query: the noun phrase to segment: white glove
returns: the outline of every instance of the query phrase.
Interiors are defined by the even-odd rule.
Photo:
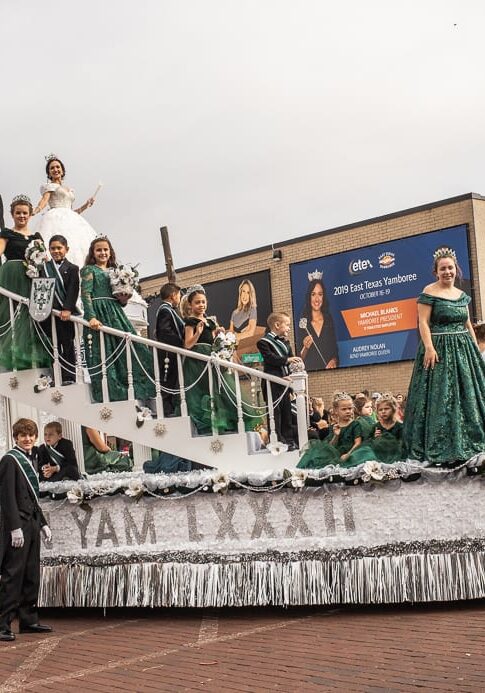
[[[52,533],[50,528],[48,525],[44,525],[41,529],[41,531],[45,540],[49,543],[51,542],[52,538]]]
[[[12,530],[11,533],[11,539],[12,547],[15,548],[19,548],[23,547],[24,543],[24,537],[23,532],[21,528],[17,528],[19,529]]]

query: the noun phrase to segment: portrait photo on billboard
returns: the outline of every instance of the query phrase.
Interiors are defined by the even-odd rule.
[[[388,242],[291,264],[290,271],[296,354],[301,355],[308,372],[333,368],[356,366],[414,359],[419,338],[417,327],[417,297],[425,285],[435,280],[432,267],[434,250],[441,247],[450,247],[455,251],[463,273],[460,286],[466,293],[470,292],[471,278],[467,225],[461,225]]]
[[[270,273],[268,269],[260,272],[249,273],[214,282],[204,282],[202,276],[199,283],[203,284],[206,293],[208,305],[207,311],[209,316],[215,316],[219,325],[235,333],[237,340],[237,352],[243,361],[250,361],[249,354],[258,355],[256,343],[265,334],[267,317],[272,311]],[[157,312],[161,302],[159,297],[154,297],[150,302],[148,310],[149,334],[154,338]],[[183,287],[183,291],[189,287]]]

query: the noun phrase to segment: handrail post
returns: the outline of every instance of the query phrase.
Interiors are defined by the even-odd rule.
[[[62,380],[61,370],[59,360],[59,353],[55,317],[51,312],[50,320],[51,318],[51,330],[53,353],[53,366],[54,384],[57,388],[61,384]]]
[[[237,411],[238,423],[238,433],[245,433],[245,427],[244,423],[242,402],[240,382],[239,377],[239,373],[236,371],[234,371],[235,384],[236,398]]]
[[[188,412],[186,400],[184,379],[182,359],[180,353],[177,353],[177,365],[179,380],[180,404],[181,414],[184,418],[188,416]]]
[[[308,410],[306,396],[306,391],[307,375],[305,371],[300,371],[289,374],[292,382],[292,388],[296,395],[297,422],[299,447],[301,450],[308,442],[308,435],[307,414]]]
[[[10,296],[8,299],[9,303],[10,321],[11,329],[11,333],[12,347],[14,346],[15,340],[15,311],[12,298]],[[13,371],[17,371],[15,360],[15,349],[12,348],[12,353],[13,357],[12,361]]]
[[[215,420],[214,401],[214,386],[213,379],[212,362],[208,362],[208,372],[209,390],[210,402],[211,424],[212,432],[213,436],[217,436],[218,433]]]
[[[268,413],[269,427],[270,431],[269,436],[271,444],[276,444],[278,441],[277,435],[275,429],[274,411],[273,400],[270,381],[266,380],[266,387],[267,399]]]
[[[102,379],[101,377],[102,391],[102,397],[103,403],[109,402],[109,392],[107,379],[106,360],[106,351],[105,347],[104,334],[102,330],[99,331],[100,349],[101,369]]]
[[[82,328],[77,322],[73,322],[74,330],[75,363],[75,378],[77,383],[83,382],[83,370],[81,350],[81,341],[82,337],[80,335]]]
[[[156,395],[155,397],[156,415],[157,419],[164,419],[163,400],[161,394],[160,372],[158,356],[158,350],[156,347],[152,347],[152,354],[154,371],[155,387],[155,391]]]
[[[127,393],[128,401],[133,401],[135,397],[133,373],[132,354],[131,349],[134,348],[131,341],[130,334],[127,333],[125,337],[126,347],[125,345],[126,354],[127,376]]]

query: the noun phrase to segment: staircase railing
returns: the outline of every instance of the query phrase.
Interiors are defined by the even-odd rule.
[[[304,371],[293,373],[286,379],[271,375],[239,363],[225,360],[214,354],[208,355],[171,345],[103,325],[99,329],[101,361],[97,366],[101,375],[102,402],[106,403],[110,402],[107,375],[108,368],[113,361],[112,354],[107,364],[105,350],[104,335],[110,335],[120,340],[116,351],[115,359],[125,356],[127,373],[127,401],[136,401],[133,374],[133,357],[138,358],[133,344],[143,344],[151,351],[154,377],[145,371],[146,377],[152,380],[155,390],[154,406],[156,419],[164,420],[162,392],[171,392],[162,384],[158,356],[159,351],[171,352],[176,355],[179,380],[179,388],[176,393],[180,398],[180,414],[185,417],[189,415],[185,394],[195,383],[185,384],[183,365],[183,360],[189,358],[205,362],[211,396],[216,382],[221,383],[226,387],[226,394],[236,408],[238,432],[244,433],[243,410],[253,406],[255,412],[267,412],[270,443],[274,444],[278,442],[274,422],[274,408],[279,404],[280,398],[274,403],[271,388],[271,382],[286,388],[282,396],[286,396],[288,389],[296,393],[297,423],[300,449],[308,440],[307,429],[308,425],[306,389],[307,377]],[[84,383],[86,366],[83,360],[83,327],[91,331],[89,323],[81,317],[71,315],[69,319],[75,326],[75,349],[76,361],[75,365],[62,363],[58,349],[55,325],[55,317],[60,315],[60,311],[53,309],[51,315],[52,353],[48,350],[52,358],[53,378],[55,386],[61,386],[61,368],[71,369],[76,383]],[[260,386],[266,388],[266,405],[249,404],[243,401],[239,379],[241,375],[250,378],[253,383],[260,382]],[[0,286],[0,294],[7,298],[9,302],[11,320],[10,329],[15,332],[16,304],[29,305],[30,300]],[[221,369],[229,370],[235,374],[235,392],[227,391],[227,386],[220,377]],[[210,400],[213,414],[213,396]],[[7,329],[4,325],[0,334]],[[213,434],[217,433],[214,427]],[[255,386],[252,391],[257,391]]]

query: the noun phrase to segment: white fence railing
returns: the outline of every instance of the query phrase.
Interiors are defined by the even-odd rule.
[[[177,392],[180,403],[180,416],[189,416],[186,398],[186,393],[195,383],[185,384],[183,359],[195,359],[205,363],[208,379],[212,416],[214,412],[214,387],[225,387],[225,394],[235,408],[237,415],[237,432],[244,433],[244,416],[251,407],[257,416],[266,415],[268,420],[268,431],[271,444],[277,442],[275,427],[274,410],[282,398],[288,396],[288,390],[294,391],[296,398],[298,435],[300,448],[307,442],[307,377],[305,372],[292,373],[287,379],[267,374],[239,363],[222,359],[215,354],[209,355],[163,343],[103,325],[99,328],[101,363],[90,365],[88,372],[101,377],[102,403],[109,403],[108,370],[117,358],[125,358],[127,378],[127,401],[136,401],[133,368],[133,356],[141,364],[134,349],[135,344],[142,344],[151,352],[153,373],[145,372],[146,377],[152,381],[155,393],[154,402],[154,412],[157,419],[164,420],[162,392],[170,392],[163,384],[160,371],[158,351],[170,352],[176,354],[179,384]],[[59,352],[54,318],[61,313],[54,309],[51,314],[51,341],[42,330],[41,338],[52,360],[53,378],[55,386],[61,386],[61,368],[70,371],[76,383],[85,382],[86,364],[83,359],[84,343],[83,334],[93,333],[87,321],[77,316],[69,317],[75,326],[75,364],[62,363]],[[29,299],[0,287],[0,294],[9,300],[10,316],[10,328],[15,336],[15,323],[19,314],[19,304],[29,305]],[[240,380],[242,376],[257,384],[251,391],[258,393],[266,389],[265,404],[244,401]],[[105,335],[115,337],[119,342],[115,350],[106,358]],[[234,374],[234,391],[230,390],[220,374],[229,371]],[[271,383],[282,386],[284,391],[277,401],[273,401]],[[5,334],[9,327],[4,325],[1,334]],[[41,330],[36,322],[36,330]]]

